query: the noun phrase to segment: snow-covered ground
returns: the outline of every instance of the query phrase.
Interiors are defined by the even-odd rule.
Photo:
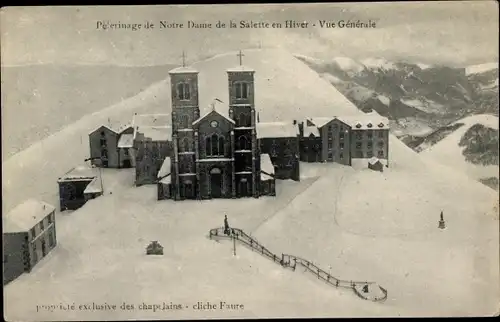
[[[424,98],[421,98],[417,99],[401,99],[401,102],[404,104],[415,108],[428,113],[445,114],[446,112],[443,107],[443,105],[428,99]]]
[[[31,272],[8,284],[4,290],[5,317],[9,320],[88,320],[256,317],[438,316],[489,315],[498,310],[499,291],[498,196],[494,191],[447,167],[421,157],[391,135],[390,148],[390,166],[381,173],[333,164],[301,164],[301,182],[277,181],[277,196],[254,199],[195,201],[156,201],[156,186],[133,187],[134,173],[132,169],[106,170],[103,174],[105,195],[89,202],[79,210],[56,214],[58,246]],[[129,121],[134,112],[168,112],[169,85],[167,81],[158,83],[138,96],[83,119],[11,158],[3,163],[3,212],[31,196],[57,205],[57,177],[78,164],[88,155],[87,133],[110,117]],[[303,64],[279,52],[273,55],[246,53],[246,65],[256,68],[256,94],[279,104],[281,92],[286,105],[268,106],[267,117],[287,115],[286,119],[309,113],[331,115],[331,110],[322,111],[320,106],[327,106],[338,114],[359,112],[339,97],[336,90],[323,80],[302,69]],[[226,213],[230,225],[249,232],[273,252],[303,256],[339,278],[374,281],[389,291],[388,300],[382,303],[363,301],[347,290],[337,290],[299,271],[288,271],[243,247],[236,245],[236,257],[231,242],[215,242],[207,238],[209,229],[221,226]],[[228,84],[220,71],[233,57],[232,53],[200,64],[200,89],[207,100],[210,95],[209,86],[217,93]],[[220,300],[245,305],[242,311],[196,310],[192,308],[198,301],[218,304]],[[183,304],[183,310],[140,310],[140,303],[161,304]],[[79,311],[79,305],[92,303],[118,305],[115,311]],[[158,240],[164,247],[164,256],[145,256],[145,248],[151,240]],[[57,309],[50,311],[36,306],[75,303],[76,310]],[[441,231],[437,227],[440,210],[444,211],[447,228]],[[122,302],[135,305],[134,310],[120,310]],[[267,76],[273,96],[264,90]],[[214,83],[209,83],[210,73],[216,74]],[[303,74],[304,78],[291,77],[294,72]]]
[[[390,98],[386,97],[388,96],[383,95],[379,95],[378,94],[377,99],[385,105],[388,106],[390,105]]]
[[[466,161],[465,157],[462,153],[465,148],[464,146],[459,146],[460,140],[470,127],[476,124],[481,124],[487,127],[498,130],[498,117],[493,115],[475,115],[460,120],[454,123],[463,123],[464,125],[459,128],[445,138],[434,145],[420,152],[422,157],[431,159],[435,161],[448,166],[460,172],[465,173],[474,179],[494,177],[499,178],[499,173],[498,166],[494,165],[482,166],[484,165],[477,165]]]
[[[425,121],[420,120],[414,117],[407,117],[407,118],[396,120],[398,121],[391,121],[390,123],[391,129],[391,133],[397,136],[409,135],[420,136],[424,136],[429,133],[430,133],[434,130],[428,126]]]
[[[368,68],[375,69],[379,69],[386,70],[395,69],[396,67],[393,63],[385,59],[381,58],[368,58],[361,60],[361,63]]]

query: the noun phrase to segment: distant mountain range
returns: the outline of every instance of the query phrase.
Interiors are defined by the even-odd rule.
[[[494,63],[472,66],[465,68],[458,68],[401,62],[393,62],[383,59],[366,59],[358,61],[347,57],[337,57],[327,61],[300,55],[295,55],[331,83],[363,111],[375,110],[380,114],[389,118],[392,122],[393,133],[408,144],[412,144],[414,137],[422,137],[464,117],[475,114],[491,114],[498,115],[498,64]]]

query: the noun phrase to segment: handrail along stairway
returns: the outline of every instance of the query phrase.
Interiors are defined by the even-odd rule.
[[[290,268],[295,271],[297,264],[305,268],[307,272],[311,273],[331,286],[345,288],[351,288],[356,295],[363,299],[378,302],[384,302],[387,298],[387,290],[373,282],[362,281],[344,280],[338,279],[306,259],[294,255],[286,254],[279,256],[273,253],[251,236],[246,233],[241,229],[237,228],[230,228],[230,234],[225,234],[223,226],[220,228],[215,228],[210,230],[209,235],[209,239],[233,239],[257,252],[285,268]],[[378,286],[381,292],[380,296],[367,296],[369,285],[373,288]]]

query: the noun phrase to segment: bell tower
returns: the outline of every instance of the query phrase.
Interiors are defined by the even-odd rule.
[[[228,77],[229,99],[229,117],[234,120],[235,124],[234,132],[235,148],[234,154],[235,164],[235,174],[236,194],[243,197],[248,196],[258,197],[260,177],[257,173],[259,171],[260,159],[258,152],[256,133],[256,116],[254,100],[254,70],[250,68],[243,66],[242,61],[243,54],[240,50],[238,54],[239,60],[239,66],[227,70]]]
[[[185,55],[184,51],[182,56],[183,62],[182,67],[174,69],[169,72],[171,85],[172,117],[172,136],[174,157],[172,161],[172,182],[175,187],[173,192],[176,200],[183,199],[193,199],[197,192],[194,191],[196,174],[195,149],[195,138],[192,123],[200,117],[198,90],[198,71],[193,68],[185,66]]]

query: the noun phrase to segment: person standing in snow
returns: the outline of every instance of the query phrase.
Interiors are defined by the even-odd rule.
[[[225,215],[224,224],[224,234],[229,235],[230,233],[230,231],[228,223],[227,215]]]

